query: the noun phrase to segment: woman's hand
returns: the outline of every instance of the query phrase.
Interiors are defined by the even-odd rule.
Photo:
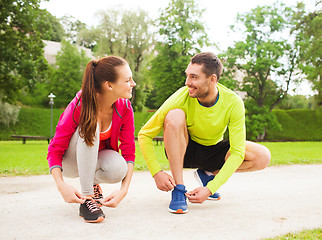
[[[84,203],[85,199],[79,191],[72,186],[67,184],[63,182],[60,185],[59,183],[58,189],[62,196],[65,202],[70,203],[80,203],[80,204]]]
[[[101,205],[103,205],[107,207],[116,208],[123,198],[127,195],[127,191],[126,191],[122,189],[117,191],[116,191],[112,193],[106,197],[99,201],[103,204]]]

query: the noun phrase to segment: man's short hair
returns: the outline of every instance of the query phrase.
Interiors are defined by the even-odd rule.
[[[217,81],[219,81],[221,75],[223,70],[223,66],[221,62],[218,57],[214,54],[210,52],[205,52],[197,54],[191,58],[191,63],[194,64],[194,63],[199,64],[203,66],[203,71],[206,75],[208,77],[214,74],[217,76]]]

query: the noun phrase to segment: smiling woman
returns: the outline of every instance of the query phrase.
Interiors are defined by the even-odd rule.
[[[100,222],[104,220],[105,215],[99,206],[116,207],[127,193],[132,176],[135,156],[134,129],[134,122],[133,111],[129,100],[132,96],[132,88],[136,85],[132,77],[132,73],[128,64],[124,59],[114,56],[109,56],[97,60],[92,60],[87,64],[83,78],[82,89],[70,103],[61,116],[57,126],[55,135],[48,148],[47,158],[51,173],[64,200],[69,203],[80,203],[80,215],[87,222]],[[114,183],[122,181],[121,189],[111,195],[104,198],[99,183]],[[75,178],[80,177],[81,192],[64,182],[63,176]],[[120,147],[122,155],[119,154]]]

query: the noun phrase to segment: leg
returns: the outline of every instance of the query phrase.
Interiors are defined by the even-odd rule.
[[[246,141],[246,145],[245,158],[243,162],[237,170],[236,172],[245,172],[261,170],[267,167],[271,159],[271,157],[269,149],[264,146],[254,142]],[[225,160],[225,162],[230,155],[230,152],[228,151],[226,155]]]
[[[122,181],[126,175],[128,171],[128,167],[126,162],[124,158],[117,152],[113,150],[109,149],[105,149],[98,152],[98,160],[97,169],[95,175],[94,183],[96,184],[103,183],[116,183]]]
[[[188,143],[188,135],[185,117],[185,113],[179,109],[174,109],[169,111],[165,118],[164,125],[164,144],[169,162],[172,174],[176,184],[183,184],[183,163],[184,157]]]
[[[97,123],[97,126],[94,141],[94,145],[92,146],[87,146],[83,138],[79,137],[77,141],[77,147],[76,154],[78,170],[80,181],[82,191],[83,195],[93,195],[94,193],[93,184],[94,186],[94,176],[96,171],[98,158],[99,140],[99,126]]]

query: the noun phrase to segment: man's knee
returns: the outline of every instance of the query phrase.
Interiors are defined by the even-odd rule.
[[[256,154],[256,166],[258,170],[261,170],[265,168],[269,165],[271,159],[271,155],[269,149],[266,147],[262,145],[259,146],[261,146],[258,150]]]
[[[173,130],[177,130],[179,126],[186,126],[186,122],[185,115],[184,111],[180,109],[172,109],[174,110],[170,110],[167,114],[164,121],[164,130],[169,130],[169,129]]]
[[[260,144],[248,141],[246,143],[246,151],[245,160],[250,161],[248,162],[252,164],[252,170],[261,170],[267,167],[268,166],[271,159],[271,155],[269,149],[266,147]]]

